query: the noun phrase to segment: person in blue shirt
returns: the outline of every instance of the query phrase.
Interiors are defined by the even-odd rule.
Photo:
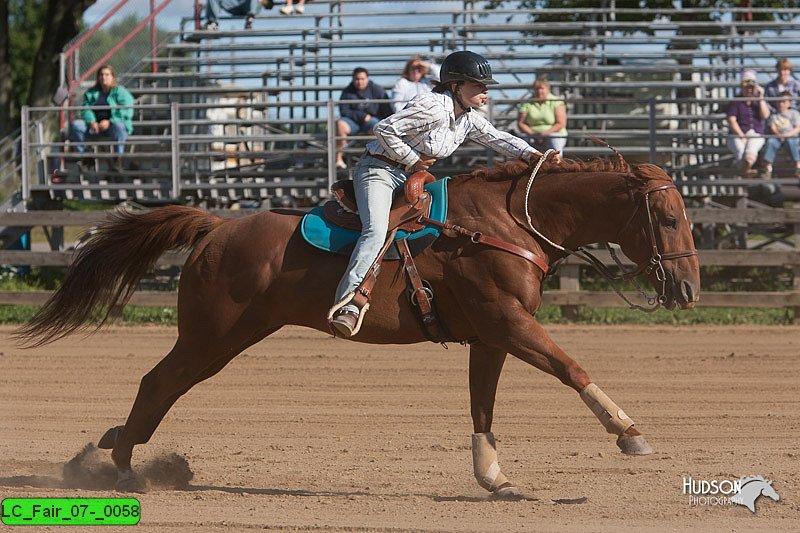
[[[390,103],[369,102],[369,100],[389,100],[389,96],[383,87],[369,80],[369,74],[366,68],[356,67],[352,74],[352,81],[343,91],[340,97],[340,118],[336,124],[337,136],[341,139],[337,140],[336,167],[340,169],[347,169],[342,150],[347,144],[346,136],[352,135],[372,135],[375,125],[382,119],[390,115],[392,111]]]
[[[777,77],[765,85],[765,95],[768,100],[767,102],[773,112],[777,111],[779,98],[783,92],[790,92],[792,99],[792,107],[796,106],[795,100],[800,96],[800,82],[792,76],[792,65],[788,58],[781,58],[776,65]]]

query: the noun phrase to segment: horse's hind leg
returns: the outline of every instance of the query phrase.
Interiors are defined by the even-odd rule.
[[[104,448],[113,447],[112,458],[118,470],[118,487],[133,490],[141,489],[140,481],[136,480],[131,467],[132,452],[135,445],[148,442],[165,415],[178,399],[195,385],[215,375],[252,342],[248,341],[235,349],[228,350],[222,355],[216,357],[198,348],[186,346],[180,338],[171,351],[147,374],[142,378],[138,393],[125,424],[111,429],[100,439],[99,446]],[[258,336],[261,338],[277,330],[277,328]]]

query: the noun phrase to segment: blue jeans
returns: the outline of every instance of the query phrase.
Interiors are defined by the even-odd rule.
[[[73,121],[70,126],[69,140],[76,143],[75,148],[77,152],[84,153],[87,149],[82,143],[88,139],[90,141],[95,141],[102,138],[110,139],[117,142],[116,151],[119,154],[123,154],[125,150],[125,142],[128,136],[124,122],[117,120],[111,120],[109,129],[105,131],[97,133],[92,132],[84,120],[79,119]]]
[[[777,138],[771,138],[767,140],[764,156],[764,160],[769,163],[773,163],[779,150],[784,143],[788,146],[792,157],[795,162],[800,161],[800,138],[796,137],[790,137],[781,142],[781,140]]]
[[[382,161],[367,155],[359,161],[354,172],[354,187],[359,214],[362,224],[362,231],[353,251],[346,271],[338,285],[334,303],[338,303],[362,282],[384,243],[388,232],[389,217],[394,191],[405,183],[407,176],[403,171],[393,167]],[[352,305],[347,305],[342,309],[356,313],[359,309]]]
[[[350,135],[369,134],[378,123],[380,119],[374,117],[360,125],[350,118],[342,116],[339,120],[344,122],[350,127]]]
[[[224,10],[233,16],[238,16],[257,15],[261,6],[259,0],[207,0],[207,8],[206,12],[207,22],[216,22],[220,15],[220,9]]]

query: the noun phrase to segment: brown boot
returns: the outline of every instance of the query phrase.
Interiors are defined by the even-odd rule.
[[[331,322],[332,327],[338,336],[345,338],[348,338],[352,336],[358,321],[358,315],[351,311],[339,310],[335,315]]]

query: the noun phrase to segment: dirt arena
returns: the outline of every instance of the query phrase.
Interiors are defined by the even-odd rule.
[[[151,485],[148,492],[137,496],[142,506],[141,530],[158,532],[272,530],[369,531],[577,531],[663,530],[796,531],[800,522],[800,404],[797,381],[800,371],[800,327],[615,327],[553,326],[550,333],[632,417],[656,451],[651,457],[624,457],[575,393],[550,377],[510,357],[501,380],[494,426],[503,472],[526,492],[527,500],[512,502],[492,501],[472,478],[466,348],[453,344],[448,351],[435,344],[375,347],[346,342],[303,328],[287,328],[246,351],[217,376],[195,388],[175,405],[149,444],[136,448],[133,467],[145,473]],[[40,349],[22,351],[9,340],[10,327],[0,328],[0,497],[116,497],[108,451],[82,449],[126,417],[141,378],[171,347],[176,331],[168,327],[109,328],[87,339],[77,335]],[[682,490],[682,479],[734,479],[757,474],[771,480],[782,501],[760,497],[755,515],[743,506],[691,506]]]

